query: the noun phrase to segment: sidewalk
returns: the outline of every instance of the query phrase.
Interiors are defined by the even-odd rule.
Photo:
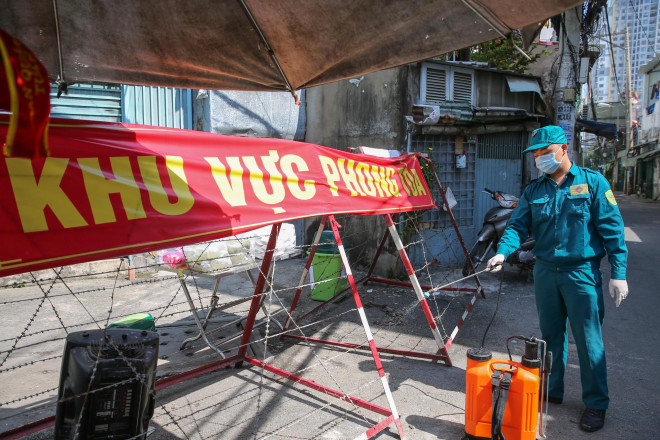
[[[628,202],[633,203],[652,203],[650,204],[660,203],[660,199],[657,198],[655,199],[640,197],[635,194],[628,195],[622,192],[614,191],[615,198],[619,201],[619,200]]]

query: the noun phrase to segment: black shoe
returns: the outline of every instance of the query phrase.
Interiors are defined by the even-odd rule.
[[[549,403],[557,404],[562,404],[563,400],[563,398],[559,398],[551,396],[547,396],[549,397],[547,399]]]
[[[589,432],[593,432],[598,430],[602,428],[604,424],[606,410],[602,410],[586,408],[583,413],[580,422],[580,428],[585,431]]]

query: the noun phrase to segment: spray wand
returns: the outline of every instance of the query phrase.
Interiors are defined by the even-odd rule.
[[[467,276],[448,283],[444,285],[437,287],[432,288],[425,292],[423,292],[425,297],[429,298],[431,294],[435,294],[450,285],[458,283],[458,282],[466,280],[466,279],[474,277],[485,272],[490,270],[487,268],[478,272],[471,274]],[[500,288],[501,290],[501,285]]]

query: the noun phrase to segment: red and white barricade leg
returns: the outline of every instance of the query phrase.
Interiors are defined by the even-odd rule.
[[[277,237],[281,224],[274,224],[270,237],[261,270],[255,288],[252,303],[249,311],[239,349],[235,363],[240,365],[243,360],[272,373],[339,399],[350,402],[360,407],[388,417],[382,421],[371,427],[357,438],[368,439],[394,422],[401,440],[405,438],[403,428],[378,354],[369,325],[363,310],[361,302],[348,260],[342,244],[334,217],[329,217],[338,244],[343,265],[348,275],[353,294],[378,371],[390,409],[384,408],[334,389],[321,385],[314,381],[308,380],[260,360],[247,356],[247,349],[259,308],[260,301],[265,285],[275,247]],[[310,252],[309,264],[314,252]]]
[[[393,222],[391,215],[387,214],[384,216],[388,229],[388,231],[394,242],[405,268],[410,281],[420,305],[430,327],[440,353],[445,357],[445,362],[451,366],[451,361],[434,317],[431,311],[418,279],[406,252],[402,242]]]
[[[382,385],[390,408],[392,413],[393,420],[396,425],[399,434],[401,438],[405,437],[398,412],[385,374],[369,323],[366,317],[364,310],[344,247],[338,229],[338,224],[334,218],[334,216],[330,216],[329,220],[336,240],[341,258],[355,302],[368,342],[378,373],[381,379]]]

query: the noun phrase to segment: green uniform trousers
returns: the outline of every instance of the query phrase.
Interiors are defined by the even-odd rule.
[[[538,259],[534,269],[535,295],[540,327],[543,339],[547,342],[548,350],[553,353],[552,370],[549,379],[548,396],[563,398],[564,392],[564,374],[566,366],[568,346],[567,325],[568,320],[576,344],[579,360],[583,402],[590,409],[607,409],[609,402],[607,380],[606,361],[601,329],[604,316],[604,304],[602,286],[602,277],[597,263],[592,262],[579,265],[569,270]]]

